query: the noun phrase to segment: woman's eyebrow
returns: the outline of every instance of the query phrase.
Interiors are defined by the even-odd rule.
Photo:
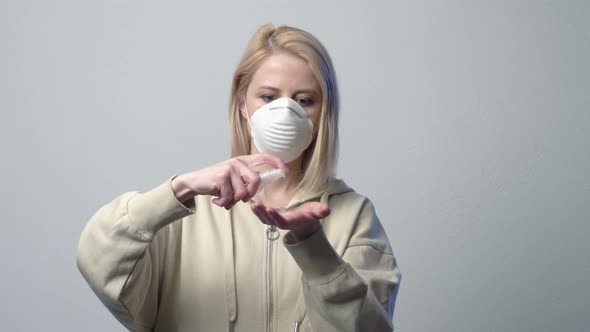
[[[267,89],[275,91],[279,91],[279,89],[275,87],[267,85],[265,85],[258,87],[259,91],[261,89]]]
[[[301,90],[296,90],[294,94],[296,95],[301,93],[305,93],[313,95],[315,95],[318,93],[314,90],[312,89],[299,89]]]
[[[299,89],[294,92],[294,96],[295,95],[302,93],[306,93],[314,95],[317,95],[317,91],[316,91],[312,89]],[[277,88],[269,85],[263,85],[257,88],[260,90],[265,89],[271,90],[276,92],[280,92],[280,89]]]

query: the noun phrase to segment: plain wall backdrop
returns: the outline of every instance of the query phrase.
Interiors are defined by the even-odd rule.
[[[590,331],[590,29],[590,7],[587,1],[297,1],[275,0],[239,1],[23,1],[1,0],[0,5],[0,170],[2,222],[0,248],[0,320],[3,331],[124,331],[83,280],[75,265],[77,242],[85,223],[98,208],[125,191],[150,189],[172,175],[217,163],[229,157],[228,101],[231,76],[250,36],[263,23],[288,24],[311,31],[326,45],[335,63],[342,94],[340,177],[373,201],[389,236],[403,276],[395,313],[396,331]]]

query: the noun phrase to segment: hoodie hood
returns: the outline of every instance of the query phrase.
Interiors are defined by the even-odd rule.
[[[332,195],[336,194],[340,194],[355,191],[350,187],[341,179],[333,179],[328,185],[326,189],[319,192],[295,194],[291,201],[287,205],[286,209],[294,208],[306,202],[316,200],[319,198],[321,202],[327,202],[327,198]]]

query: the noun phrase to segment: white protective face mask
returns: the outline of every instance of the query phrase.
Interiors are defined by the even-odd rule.
[[[312,139],[313,127],[313,123],[299,103],[290,98],[278,98],[256,110],[249,120],[253,141],[258,151],[272,154],[280,158],[283,162],[287,163],[297,159],[310,144]]]

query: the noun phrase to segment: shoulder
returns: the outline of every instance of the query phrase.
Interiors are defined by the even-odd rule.
[[[341,249],[362,246],[366,246],[371,247],[382,253],[391,253],[391,248],[383,227],[378,217],[372,202],[368,197],[355,191],[351,188],[345,185],[343,180],[336,180],[341,183],[335,185],[341,190],[333,190],[329,197],[328,201],[331,213],[323,225],[326,232],[329,238],[334,240]]]
[[[332,208],[339,209],[344,209],[348,213],[355,211],[359,213],[374,212],[374,206],[370,199],[366,196],[356,191],[341,179],[334,179],[332,182],[328,191],[330,206]]]

